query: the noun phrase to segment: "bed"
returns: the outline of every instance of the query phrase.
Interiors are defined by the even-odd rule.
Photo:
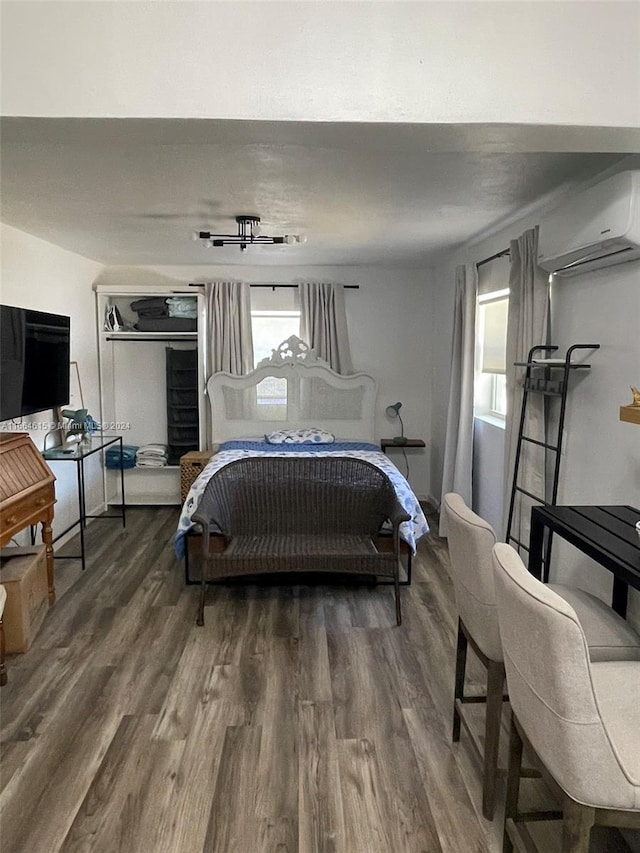
[[[267,459],[290,457],[316,459],[343,457],[363,460],[383,472],[391,483],[397,498],[408,519],[399,525],[399,536],[411,553],[415,553],[417,543],[428,531],[428,524],[418,500],[404,476],[374,442],[374,422],[377,388],[375,380],[363,372],[345,376],[337,374],[300,339],[293,335],[249,374],[242,376],[220,373],[212,375],[206,386],[210,404],[213,444],[218,446],[218,450],[194,482],[184,503],[174,542],[176,555],[181,558],[185,555],[186,536],[195,526],[194,516],[210,481],[219,471],[241,459]]]

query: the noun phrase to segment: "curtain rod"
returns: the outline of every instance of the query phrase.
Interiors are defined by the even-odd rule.
[[[263,283],[262,283],[251,283],[250,288],[271,288],[273,291],[277,288],[297,288],[298,284]],[[344,289],[359,289],[360,285],[343,285]],[[188,286],[197,287],[203,287],[205,283],[189,283]]]
[[[296,284],[287,284],[265,283],[252,283],[249,287],[256,288],[270,288],[274,290],[277,288],[296,288],[299,286]],[[344,289],[359,289],[359,285],[343,285]]]
[[[510,250],[511,249],[507,248],[496,253],[476,263],[476,269],[494,260],[510,255]]]

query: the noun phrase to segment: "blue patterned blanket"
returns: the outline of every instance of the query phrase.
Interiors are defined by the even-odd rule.
[[[366,442],[338,442],[320,445],[271,445],[264,441],[246,441],[236,440],[224,442],[194,482],[184,504],[174,542],[175,555],[181,559],[185,552],[185,535],[194,526],[191,519],[209,479],[217,471],[231,462],[246,456],[285,456],[293,453],[303,456],[349,456],[367,460],[385,472],[394,486],[399,502],[412,519],[400,525],[400,538],[407,543],[414,555],[417,543],[430,529],[418,500],[404,476],[380,449],[374,444]]]

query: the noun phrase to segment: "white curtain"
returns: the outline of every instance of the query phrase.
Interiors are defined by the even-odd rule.
[[[206,323],[207,327],[206,354],[207,379],[214,373],[222,371],[237,375],[243,375],[253,370],[253,347],[251,317],[250,286],[246,283],[238,282],[218,281],[205,284]],[[213,427],[210,407],[207,407],[206,430],[206,449],[213,449]],[[235,404],[244,412],[250,402],[242,397]]]
[[[443,472],[442,493],[455,492],[461,495],[469,507],[472,503],[473,416],[474,387],[475,319],[478,275],[474,264],[456,267],[454,314],[450,385]],[[443,511],[440,516],[439,536],[447,536],[445,515]]]
[[[504,530],[506,534],[523,393],[522,384],[526,368],[514,366],[514,362],[525,362],[531,347],[546,344],[549,295],[549,274],[537,267],[538,227],[525,232],[519,239],[511,241],[510,252],[511,265],[509,287],[509,302],[507,328],[506,375],[507,410],[505,428]],[[518,479],[518,485],[535,495],[545,497],[545,449],[524,441],[521,451]],[[540,394],[528,394],[527,416],[522,433],[538,441],[545,441],[545,422],[544,397]],[[534,501],[517,492],[510,536],[528,546],[529,539],[530,508]],[[545,353],[540,351],[540,357],[545,357]]]
[[[315,350],[318,356],[328,362],[335,372],[346,375],[353,373],[346,319],[344,288],[342,284],[304,282],[298,285],[301,314],[301,338]]]
[[[250,286],[242,282],[217,281],[205,284],[205,295],[208,329],[207,353],[208,357],[207,371],[209,376],[213,373],[223,371],[238,375],[250,372],[253,368],[253,350],[250,295]]]

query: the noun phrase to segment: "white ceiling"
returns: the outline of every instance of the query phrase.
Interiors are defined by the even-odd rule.
[[[132,119],[45,119],[3,118],[1,125],[2,221],[69,250],[110,265],[291,264],[418,264],[495,226],[539,198],[587,180],[640,147],[638,130],[466,125],[415,125]],[[306,233],[305,245],[253,247],[243,254],[237,247],[208,249],[190,237],[198,229],[234,234],[236,214],[259,214],[265,234]]]

